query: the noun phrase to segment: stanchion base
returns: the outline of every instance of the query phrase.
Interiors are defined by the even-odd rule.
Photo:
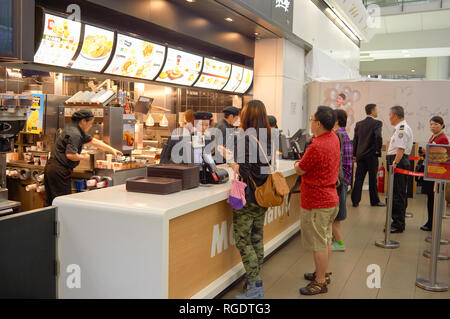
[[[447,254],[445,254],[439,253],[438,258],[438,260],[449,260],[450,258],[450,256]],[[431,253],[430,250],[424,250],[423,255],[424,257],[429,258],[431,257]]]
[[[392,249],[399,248],[400,244],[399,242],[391,240],[389,242],[385,242],[385,240],[375,241],[375,245],[379,247],[384,248]]]
[[[445,283],[436,283],[433,285],[429,280],[421,278],[418,278],[416,281],[416,286],[425,290],[435,292],[441,292],[448,291],[448,285]]]
[[[406,212],[405,215],[406,218],[412,218],[415,216],[410,212]]]
[[[449,243],[450,242],[446,239],[441,239],[440,244],[443,245],[448,245]],[[431,243],[432,239],[432,238],[433,237],[429,236],[425,238],[425,241],[429,243]]]

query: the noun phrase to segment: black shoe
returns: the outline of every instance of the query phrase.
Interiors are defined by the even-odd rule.
[[[353,203],[352,206],[354,207],[358,207],[360,205],[358,204]]]
[[[373,205],[370,206],[377,207],[384,207],[387,205],[385,203],[379,202],[377,204]]]
[[[432,231],[432,228],[427,225],[423,225],[425,226],[421,226],[420,229],[424,231]]]
[[[391,228],[390,234],[391,233],[403,233],[403,230],[395,228]]]

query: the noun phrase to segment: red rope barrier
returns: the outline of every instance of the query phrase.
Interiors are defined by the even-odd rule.
[[[411,161],[421,160],[423,158],[419,157],[416,157],[410,156],[409,159]]]
[[[394,174],[395,173],[406,175],[420,177],[424,177],[424,173],[422,172],[415,172],[402,169],[398,168],[395,168],[394,170]]]

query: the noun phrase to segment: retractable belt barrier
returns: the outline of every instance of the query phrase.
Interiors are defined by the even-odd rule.
[[[397,168],[395,168],[394,171],[394,173],[406,175],[411,176],[420,177],[424,177],[424,173],[422,172],[415,172],[403,169]]]
[[[414,161],[424,159],[421,157],[416,157],[410,156],[409,159],[410,161]]]

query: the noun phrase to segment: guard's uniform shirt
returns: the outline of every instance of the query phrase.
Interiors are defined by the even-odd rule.
[[[53,147],[51,157],[44,170],[44,178],[47,200],[47,205],[52,205],[53,199],[59,196],[72,194],[71,177],[73,170],[79,163],[68,159],[66,154],[80,154],[83,145],[92,141],[92,137],[81,130],[81,128],[76,124],[70,123],[65,128],[61,134],[57,137]]]
[[[406,155],[410,155],[413,145],[413,135],[412,131],[410,127],[405,120],[398,124],[395,128],[395,132],[391,138],[387,155],[396,155],[398,148],[404,149]]]
[[[413,145],[413,134],[409,125],[404,120],[395,127],[395,132],[391,138],[389,147],[386,158],[388,167],[393,163],[398,149],[400,148],[405,150],[404,154],[397,166],[397,168],[409,170],[410,166],[409,156],[411,153]],[[407,205],[407,192],[408,176],[401,174],[394,174],[393,200],[392,209],[392,227],[403,232],[405,228],[405,217]]]

